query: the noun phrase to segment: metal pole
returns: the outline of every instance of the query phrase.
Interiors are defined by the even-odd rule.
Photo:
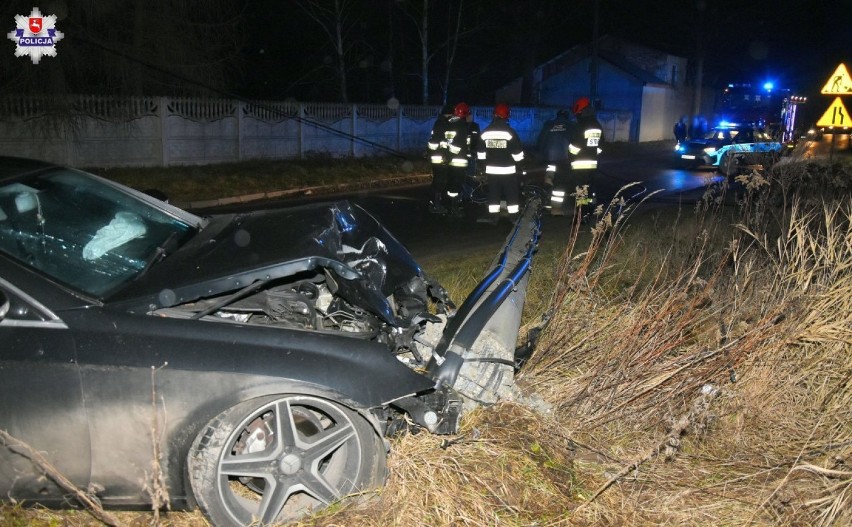
[[[832,130],[832,140],[830,152],[829,162],[833,164],[833,156],[835,149],[836,142],[837,136],[838,135],[836,130]]]
[[[593,35],[590,78],[590,98],[593,102],[595,109],[599,109],[597,104],[598,90],[598,50],[599,28],[599,0],[594,0],[594,18]]]

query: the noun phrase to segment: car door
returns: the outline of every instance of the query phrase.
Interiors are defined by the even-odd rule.
[[[754,145],[755,141],[754,132],[752,129],[745,129],[739,134],[738,139],[743,152],[750,152],[754,151]]]
[[[60,473],[80,488],[88,488],[91,459],[89,433],[73,339],[66,325],[45,306],[0,275],[0,307],[0,348],[0,429],[37,451]],[[0,497],[36,501],[47,504],[64,502],[68,494],[29,459],[0,441]]]

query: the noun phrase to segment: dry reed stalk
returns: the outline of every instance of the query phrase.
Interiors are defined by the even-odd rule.
[[[575,484],[567,443],[563,437],[547,433],[555,424],[522,406],[506,403],[471,413],[465,418],[460,435],[449,439],[426,434],[408,435],[395,439],[389,463],[390,476],[386,486],[375,500],[320,514],[322,525],[406,526],[479,526],[483,525],[520,526],[560,516],[574,507]],[[300,525],[317,524],[304,522]]]
[[[770,209],[753,194],[743,201],[749,222],[739,224],[744,237],[734,234],[729,256],[716,257],[717,269],[705,291],[713,300],[712,313],[703,305],[689,303],[689,279],[667,282],[669,290],[654,288],[664,281],[655,277],[650,287],[616,304],[601,300],[596,290],[577,287],[554,298],[563,301],[542,341],[541,355],[531,358],[523,379],[555,404],[562,417],[574,412],[580,438],[597,428],[596,444],[608,452],[633,450],[625,441],[642,440],[635,427],[655,429],[690,399],[682,396],[703,380],[724,379],[734,366],[739,380],[726,389],[715,423],[703,438],[688,437],[688,475],[682,463],[652,463],[649,473],[629,481],[611,476],[602,483],[619,486],[623,509],[607,515],[608,521],[646,524],[769,523],[845,524],[850,516],[848,471],[827,466],[832,463],[850,464],[852,410],[851,295],[852,244],[849,209],[829,204],[818,214],[796,202],[775,244],[760,223],[771,218]],[[715,317],[721,322],[717,346],[708,348],[705,324]],[[584,521],[602,512],[592,504],[581,508],[569,523]],[[588,277],[571,276],[562,283],[591,284],[601,283]],[[595,255],[587,252],[579,269],[592,272]],[[705,452],[699,459],[692,455],[697,447]],[[615,476],[631,476],[630,466]],[[722,294],[726,282],[734,295]]]

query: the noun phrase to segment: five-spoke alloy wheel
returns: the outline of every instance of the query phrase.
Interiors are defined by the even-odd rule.
[[[189,470],[193,492],[200,506],[215,526],[247,525],[255,521],[265,525],[290,521],[326,506],[344,496],[382,485],[385,475],[386,453],[381,439],[364,418],[345,406],[323,398],[304,395],[288,395],[251,400],[229,409],[208,424],[195,441],[189,455]]]

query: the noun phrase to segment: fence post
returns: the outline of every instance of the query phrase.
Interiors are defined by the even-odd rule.
[[[61,124],[63,134],[64,152],[64,158],[65,156],[64,164],[67,166],[74,166],[75,162],[73,154],[73,142],[74,136],[72,124],[66,122]]]
[[[236,116],[236,127],[237,155],[237,160],[240,161],[243,159],[242,150],[243,124],[243,115],[244,101],[237,101],[236,108],[237,115]]]
[[[161,149],[161,160],[162,166],[167,167],[169,166],[169,151],[168,146],[169,142],[168,137],[168,97],[158,97],[158,112]]]
[[[304,105],[303,103],[299,103],[298,113],[299,119],[297,120],[298,130],[299,159],[304,159],[304,124],[305,116]]]
[[[353,157],[357,157],[357,142],[355,139],[357,136],[357,105],[353,104],[351,107],[351,123],[350,138],[351,148],[350,152]]]
[[[397,105],[397,145],[396,147],[397,151],[402,151],[402,117],[403,109],[402,105]]]

